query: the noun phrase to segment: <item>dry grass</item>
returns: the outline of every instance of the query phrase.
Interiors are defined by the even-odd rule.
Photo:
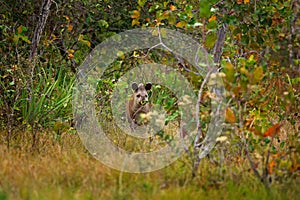
[[[39,152],[31,152],[30,139],[30,133],[18,133],[19,135],[14,138],[11,149],[7,149],[2,140],[0,144],[0,199],[104,199],[210,199],[214,198],[219,199],[296,199],[299,192],[297,184],[299,180],[289,180],[289,184],[275,184],[271,192],[266,191],[261,183],[255,178],[251,172],[247,171],[247,162],[244,160],[237,160],[226,163],[226,165],[217,165],[206,158],[200,165],[197,178],[191,179],[190,162],[186,156],[185,156],[171,165],[161,170],[155,172],[144,174],[134,174],[124,173],[108,168],[95,159],[86,151],[77,135],[64,133],[57,141],[53,139],[52,134],[46,133],[41,133],[39,141]],[[0,138],[2,138],[6,133],[2,131]]]

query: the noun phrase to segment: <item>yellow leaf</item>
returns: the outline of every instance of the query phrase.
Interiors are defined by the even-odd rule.
[[[91,44],[88,40],[84,40],[83,37],[83,36],[81,33],[78,38],[78,42],[79,41],[85,44],[89,47],[91,46]]]
[[[81,33],[78,38],[78,41],[82,41],[83,39],[83,35]]]
[[[70,18],[68,16],[64,15],[62,16],[69,22],[70,22]]]
[[[236,120],[235,116],[233,112],[230,108],[226,108],[225,121],[230,123],[234,123]]]
[[[140,23],[138,19],[134,19],[133,21],[132,19],[132,26],[139,25]]]
[[[186,22],[182,21],[178,22],[176,25],[176,27],[181,28],[185,27],[186,26]]]
[[[68,32],[71,32],[73,28],[73,27],[70,23],[67,28]]]
[[[72,49],[68,49],[69,54],[70,53],[74,53],[75,51]]]
[[[89,47],[91,46],[91,43],[89,41],[85,40],[84,39],[84,43]]]
[[[138,52],[134,51],[133,53],[133,57],[139,57],[140,55]]]
[[[248,4],[250,1],[251,0],[244,0],[244,4]]]
[[[57,39],[55,38],[57,37],[53,34],[51,34],[52,41],[53,40]]]
[[[241,67],[243,68],[240,68],[240,73],[247,76],[249,79],[249,72],[245,67]]]
[[[262,80],[264,74],[263,69],[260,65],[259,67],[255,68],[254,73],[253,71],[252,84],[255,84]]]

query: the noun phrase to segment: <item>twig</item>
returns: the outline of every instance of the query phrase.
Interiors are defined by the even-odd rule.
[[[256,168],[254,162],[253,162],[251,157],[249,153],[249,148],[247,142],[245,138],[244,131],[242,130],[243,128],[243,124],[241,110],[241,103],[242,102],[238,101],[239,115],[239,127],[241,131],[242,139],[241,137],[243,144],[244,142],[244,145],[246,152],[245,151],[248,160],[250,164],[251,168],[254,172],[255,175],[261,182],[262,178],[262,177]]]
[[[200,146],[199,147],[200,142],[199,142],[201,137],[204,137],[201,127],[202,127],[199,117],[200,104],[202,100],[202,95],[204,87],[208,80],[210,76],[213,71],[213,68],[209,70],[205,78],[202,83],[200,88],[198,92],[198,97],[196,105],[196,111],[195,115],[197,122],[197,134],[194,143],[194,162],[193,166],[192,175],[194,177],[200,162],[199,154],[198,150]]]

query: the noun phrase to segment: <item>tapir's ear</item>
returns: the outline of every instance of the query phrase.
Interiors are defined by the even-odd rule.
[[[149,82],[145,85],[145,89],[148,90],[150,90],[152,86],[152,84],[153,83]]]
[[[133,82],[132,84],[132,88],[135,92],[138,88],[138,84],[135,82]]]

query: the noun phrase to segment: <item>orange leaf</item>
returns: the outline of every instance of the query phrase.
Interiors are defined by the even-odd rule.
[[[21,24],[17,29],[18,34],[21,34],[23,30],[23,26]]]
[[[250,2],[250,0],[244,0],[244,4],[246,4]]]
[[[276,134],[278,134],[282,125],[283,124],[277,123],[275,124],[271,127],[267,129],[268,130],[264,133],[264,137],[270,136],[271,137]]]
[[[242,0],[237,0],[237,4],[242,4]]]
[[[216,20],[216,16],[214,15],[212,15],[209,19],[208,21],[210,22]]]
[[[233,112],[230,108],[226,108],[225,121],[230,123],[234,123],[236,120],[235,116]]]
[[[69,55],[68,53],[68,58],[70,59],[74,58],[74,55],[70,53]]]
[[[170,5],[170,10],[172,11],[177,10],[176,6],[172,5]]]
[[[186,22],[182,21],[178,22],[176,25],[176,27],[181,28],[185,27],[186,26]]]
[[[67,28],[68,32],[71,32],[73,28],[73,27],[70,23]]]
[[[136,19],[140,17],[140,12],[137,10],[133,10],[132,13],[131,18]]]
[[[269,174],[272,174],[273,170],[274,165],[275,167],[275,163],[273,160],[271,163],[270,161],[268,168],[269,166],[268,172],[269,170]]]

